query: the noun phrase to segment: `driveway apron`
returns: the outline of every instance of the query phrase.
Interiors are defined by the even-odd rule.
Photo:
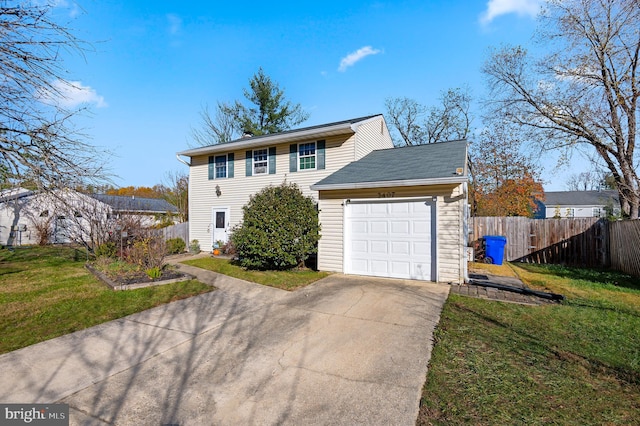
[[[187,266],[180,267],[219,288],[214,292],[180,301],[0,356],[5,391],[0,391],[0,402],[62,402],[70,405],[70,424],[178,424],[182,425],[291,424],[415,424],[421,390],[431,352],[433,332],[449,290],[448,284],[333,275],[303,289],[290,293],[237,280]]]

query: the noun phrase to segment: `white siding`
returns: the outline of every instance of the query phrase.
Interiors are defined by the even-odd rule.
[[[393,143],[392,141],[384,120],[377,118],[363,123],[358,126],[356,137],[355,152],[355,160],[358,160],[374,150],[382,149],[393,148]]]
[[[546,218],[555,218],[557,213],[561,218],[573,217],[575,218],[596,217],[593,213],[594,207],[599,207],[601,210],[601,215],[602,217],[606,216],[605,207],[604,205],[600,206],[588,206],[580,205],[582,206],[566,205],[559,205],[557,206],[546,206],[545,209],[546,214]],[[573,212],[573,215],[570,213]]]
[[[193,157],[190,169],[190,186],[189,197],[190,213],[189,217],[190,229],[190,240],[198,239],[202,250],[208,251],[212,249],[210,228],[212,220],[212,207],[230,207],[230,224],[232,228],[242,220],[242,208],[249,200],[249,196],[270,185],[279,185],[285,181],[297,184],[305,195],[310,196],[317,200],[317,191],[311,191],[310,186],[353,161],[355,136],[326,138],[325,157],[325,170],[304,170],[291,173],[289,169],[289,151],[290,143],[276,145],[276,173],[256,176],[245,176],[245,154],[246,150],[234,151],[234,178],[208,180],[208,155]],[[215,193],[215,186],[219,186],[221,194],[218,198]],[[311,142],[315,140],[302,140],[298,143]]]
[[[318,267],[322,271],[343,272],[344,268],[343,264],[344,250],[343,231],[344,223],[343,202],[348,199],[355,199],[378,198],[382,195],[393,195],[393,197],[414,197],[437,196],[436,210],[437,230],[437,260],[438,280],[442,282],[454,282],[459,283],[464,282],[466,257],[466,240],[464,234],[464,205],[467,201],[464,196],[463,185],[438,186],[329,191],[322,191],[320,195],[320,220],[322,227],[321,238],[319,244]]]

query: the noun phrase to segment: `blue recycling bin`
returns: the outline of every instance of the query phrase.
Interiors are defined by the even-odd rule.
[[[506,237],[502,236],[494,236],[488,235],[483,237],[485,241],[485,253],[487,262],[492,263],[498,265],[502,265],[504,256],[504,250],[506,243]],[[487,261],[491,260],[490,262]]]

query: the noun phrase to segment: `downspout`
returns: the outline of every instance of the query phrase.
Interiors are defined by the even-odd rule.
[[[466,201],[463,207],[463,232],[464,234],[462,239],[463,243],[463,252],[461,257],[463,261],[463,271],[464,283],[470,282],[468,267],[468,262],[467,255],[469,248],[469,217],[470,215],[468,203],[468,182],[463,182],[463,190],[464,198]]]

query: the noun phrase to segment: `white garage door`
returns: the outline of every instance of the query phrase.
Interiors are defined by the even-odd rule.
[[[434,205],[432,201],[421,200],[415,201],[398,201],[385,200],[379,201],[346,202],[345,228],[345,272],[351,274],[423,280],[435,280],[435,262],[436,258]]]

